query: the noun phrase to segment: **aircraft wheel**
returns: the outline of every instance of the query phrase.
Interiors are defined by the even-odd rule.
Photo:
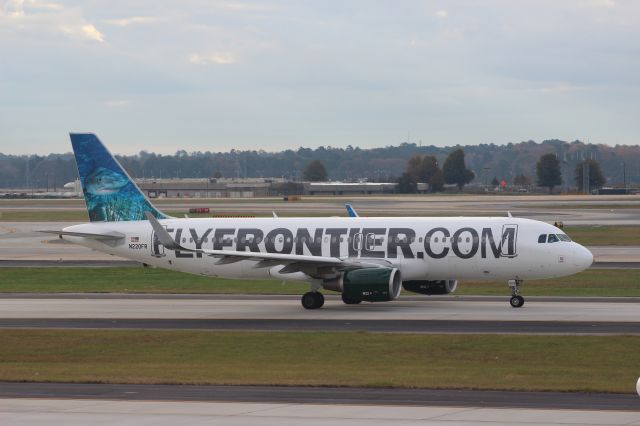
[[[321,293],[317,292],[308,292],[303,295],[301,299],[302,305],[305,309],[317,309],[322,307],[324,303],[324,297]]]
[[[512,296],[510,300],[510,305],[514,308],[519,308],[523,306],[525,301],[523,297],[519,295],[514,295],[516,296]]]
[[[362,301],[360,300],[347,297],[343,294],[342,296],[342,300],[345,304],[352,305],[361,303]]]

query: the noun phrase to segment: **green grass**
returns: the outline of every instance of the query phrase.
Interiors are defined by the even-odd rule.
[[[301,294],[308,290],[308,285],[304,283],[251,280],[230,280],[198,276],[160,269],[135,267],[93,268],[71,267],[56,267],[52,268],[0,268],[0,292],[101,292],[134,293],[231,293],[264,294]],[[640,269],[592,269],[573,276],[556,279],[527,281],[523,288],[523,295],[567,296],[640,296]],[[455,294],[462,295],[507,295],[509,291],[504,281],[488,282],[461,281]]]
[[[640,336],[526,336],[383,334],[360,332],[249,332],[106,330],[0,330],[0,381],[34,381],[126,383],[306,385],[429,388],[525,390],[548,391],[633,392],[640,362]]]
[[[522,289],[524,295],[539,296],[579,296],[606,297],[621,296],[625,297],[632,296],[640,296],[640,269],[590,269],[575,275],[554,279],[526,281]],[[505,282],[483,282],[461,281],[455,293],[459,295],[504,295],[509,292]]]
[[[240,280],[229,280],[199,276],[161,269],[136,267],[93,268],[75,267],[51,268],[0,268],[0,292],[107,292],[140,293],[244,293],[267,294],[301,294],[309,289],[307,284],[289,282],[284,284],[278,281]]]
[[[573,240],[583,245],[589,246],[604,245],[629,246],[635,246],[640,245],[640,226],[568,226],[563,229]]]
[[[0,221],[15,222],[43,222],[56,221],[60,222],[69,221],[85,222],[89,220],[86,210],[65,210],[61,209],[59,210],[8,210],[0,211]]]

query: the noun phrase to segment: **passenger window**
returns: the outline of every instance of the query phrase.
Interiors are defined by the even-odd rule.
[[[556,235],[554,234],[549,234],[548,237],[548,243],[552,243],[557,242],[559,241]]]
[[[538,239],[538,243],[546,243],[546,239],[547,235],[545,234],[541,234]]]

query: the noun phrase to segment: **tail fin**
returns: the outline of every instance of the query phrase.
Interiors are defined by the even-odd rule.
[[[70,136],[73,149],[90,221],[103,221],[107,222],[145,220],[145,211],[151,212],[155,217],[160,219],[168,217],[153,206],[118,162],[95,135],[90,133],[71,133]]]

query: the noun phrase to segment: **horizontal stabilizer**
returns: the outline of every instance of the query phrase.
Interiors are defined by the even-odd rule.
[[[90,238],[98,240],[117,240],[125,238],[125,235],[115,231],[111,231],[106,233],[90,233],[78,232],[62,231],[46,230],[42,230],[37,232],[52,234],[60,236],[72,236],[79,237]]]

